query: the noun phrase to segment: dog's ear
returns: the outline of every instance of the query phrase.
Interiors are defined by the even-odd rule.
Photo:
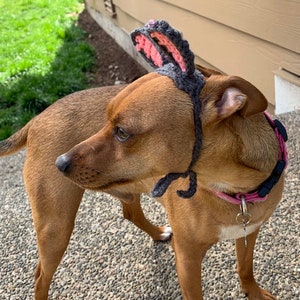
[[[209,77],[212,75],[223,75],[222,73],[216,70],[210,69],[197,64],[196,65],[195,64],[196,68],[196,69],[200,71],[204,76],[208,78]]]
[[[254,86],[249,82],[239,77],[235,76],[228,76],[221,84],[221,96],[215,104],[220,118],[223,119],[237,112],[242,116],[246,117],[262,112],[267,108],[268,104],[267,100],[261,92]]]

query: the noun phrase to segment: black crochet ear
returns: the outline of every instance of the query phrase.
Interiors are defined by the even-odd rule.
[[[194,55],[190,49],[187,41],[183,39],[180,32],[171,27],[166,21],[162,20],[158,21],[150,21],[143,27],[137,29],[131,33],[132,40],[137,49],[151,66],[155,68],[159,68],[171,63],[180,68],[181,72],[190,75],[194,74],[195,69],[194,60]]]

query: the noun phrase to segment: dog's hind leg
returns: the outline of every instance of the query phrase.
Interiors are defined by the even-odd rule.
[[[39,261],[35,271],[35,300],[42,300],[47,299],[49,287],[53,276],[57,268],[68,245],[71,234],[73,230],[76,214],[83,194],[83,190],[71,183],[56,171],[55,167],[51,168],[47,168],[48,173],[42,171],[38,175],[34,162],[27,161],[24,170],[24,176],[26,188],[30,199],[34,224],[36,230],[39,258]]]
[[[245,238],[236,239],[237,270],[240,278],[241,285],[243,292],[247,295],[249,300],[263,300],[263,299],[267,300],[277,299],[272,294],[265,290],[259,287],[254,278],[253,269],[253,256],[254,248],[256,240],[259,230],[258,230],[247,236],[247,247],[245,244]]]
[[[121,201],[123,209],[123,214],[124,218],[130,221],[151,236],[152,239],[156,241],[164,241],[169,240],[172,234],[172,231],[170,227],[166,226],[159,227],[154,225],[147,220],[143,212],[140,201],[140,194],[126,194],[126,197],[118,197]],[[123,200],[126,199],[126,201]]]

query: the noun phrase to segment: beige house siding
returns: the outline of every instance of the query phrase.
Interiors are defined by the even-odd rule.
[[[266,96],[271,104],[275,105],[275,86],[274,75],[283,77],[297,87],[296,92],[296,100],[295,108],[300,108],[300,0],[265,0],[261,1],[247,0],[190,0],[186,1],[178,0],[113,0],[115,11],[114,16],[105,9],[104,0],[86,0],[86,5],[93,17],[97,20],[97,15],[111,23],[110,29],[119,28],[128,35],[135,28],[141,26],[150,19],[164,19],[183,33],[184,37],[188,40],[198,63],[218,69],[228,74],[238,75],[248,80],[258,87]],[[123,38],[122,46],[127,47]]]

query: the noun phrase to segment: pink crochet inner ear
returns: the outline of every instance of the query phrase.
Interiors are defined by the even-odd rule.
[[[143,51],[146,57],[152,61],[156,66],[161,67],[163,64],[163,62],[160,54],[153,44],[143,35],[137,35],[135,38],[136,43],[136,47],[138,51],[144,50]]]
[[[171,53],[174,59],[179,65],[183,73],[184,72],[186,71],[186,65],[182,56],[178,49],[176,47],[166,36],[159,32],[153,32],[152,34],[151,32],[151,37],[157,39],[159,45],[165,47],[169,53]]]

